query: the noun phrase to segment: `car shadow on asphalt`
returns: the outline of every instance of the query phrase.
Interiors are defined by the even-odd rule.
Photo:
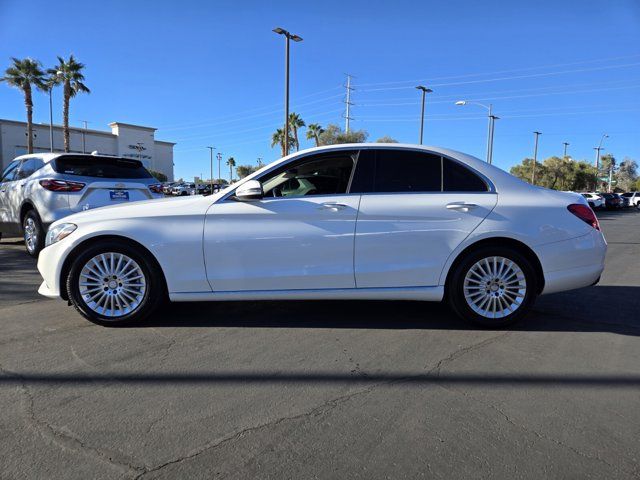
[[[202,302],[170,304],[137,327],[231,327],[262,328],[330,328],[363,329],[482,330],[456,316],[445,303],[427,302],[392,301],[245,301],[241,302]],[[640,335],[640,287],[630,286],[595,286],[578,290],[539,297],[531,313],[510,329],[522,331],[598,332],[605,332],[636,336]]]

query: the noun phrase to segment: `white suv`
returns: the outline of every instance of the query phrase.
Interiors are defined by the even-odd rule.
[[[46,230],[51,223],[68,215],[93,208],[125,202],[162,197],[162,185],[145,169],[140,161],[125,158],[78,154],[55,154],[50,153],[19,156],[9,164],[0,177],[0,235],[5,234],[23,235],[27,252],[36,257],[44,245]]]

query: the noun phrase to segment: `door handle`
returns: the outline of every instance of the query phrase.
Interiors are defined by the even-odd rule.
[[[465,212],[467,212],[478,207],[478,205],[471,203],[457,202],[453,202],[455,203],[450,203],[445,206],[449,210],[455,210]]]
[[[325,210],[338,211],[343,209],[347,207],[347,205],[345,204],[340,203],[336,202],[325,202],[327,203],[323,203],[317,208],[320,210]]]

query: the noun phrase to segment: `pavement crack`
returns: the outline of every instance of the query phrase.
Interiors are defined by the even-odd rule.
[[[35,410],[35,404],[33,396],[27,385],[26,381],[20,374],[8,370],[0,365],[0,373],[20,380],[20,385],[15,388],[22,394],[25,420],[29,426],[35,431],[46,441],[64,451],[70,451],[84,455],[101,462],[117,470],[128,477],[132,478],[141,472],[146,470],[145,466],[136,465],[128,458],[122,454],[101,449],[88,445],[78,438],[65,431],[61,430],[44,419],[38,417]]]
[[[437,362],[435,366],[429,369],[428,373],[435,373],[438,377],[442,368],[469,353],[475,350],[482,348],[495,342],[510,334],[510,331],[506,331],[473,344],[461,347],[448,355]]]

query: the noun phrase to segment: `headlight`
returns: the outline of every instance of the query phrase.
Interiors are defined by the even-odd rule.
[[[53,244],[65,238],[69,235],[76,230],[77,226],[71,223],[63,223],[52,227],[48,231],[46,237],[45,243],[45,247]]]

